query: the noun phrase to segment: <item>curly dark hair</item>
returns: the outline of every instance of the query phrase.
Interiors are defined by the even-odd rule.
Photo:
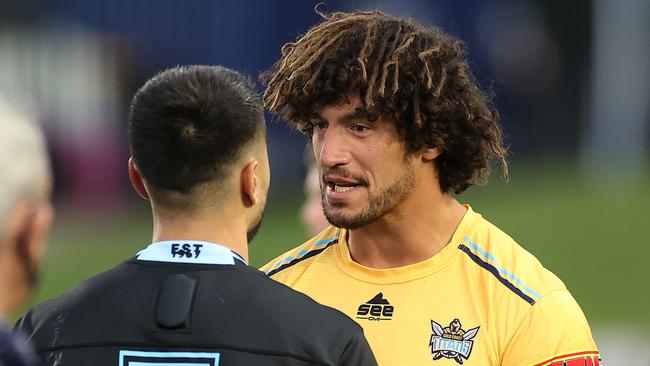
[[[388,118],[394,122],[410,153],[425,147],[439,147],[442,153],[436,160],[442,191],[460,194],[472,185],[486,180],[490,170],[490,160],[496,160],[501,163],[504,176],[508,176],[507,149],[504,145],[498,114],[491,104],[491,96],[479,88],[469,68],[462,42],[434,27],[427,28],[410,19],[394,17],[378,11],[356,11],[351,13],[337,12],[328,15],[318,12],[324,19],[296,41],[282,46],[282,58],[269,70],[262,75],[262,80],[268,84],[263,98],[267,108],[283,117],[302,132],[309,134],[314,130],[311,120],[315,110],[341,101],[351,94],[359,94],[368,111]]]

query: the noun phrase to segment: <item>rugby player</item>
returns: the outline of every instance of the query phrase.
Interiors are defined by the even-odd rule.
[[[302,245],[274,259],[263,268],[267,275],[353,317],[362,325],[380,365],[566,365],[597,365],[600,357],[585,316],[563,282],[520,245],[467,204],[460,203],[455,196],[487,178],[492,160],[500,163],[507,177],[506,154],[498,114],[491,104],[490,95],[480,89],[472,76],[461,42],[438,29],[376,11],[357,11],[348,13],[321,14],[324,19],[295,41],[283,46],[281,59],[263,77],[268,84],[264,97],[266,106],[309,136],[319,168],[322,203],[330,227]]]

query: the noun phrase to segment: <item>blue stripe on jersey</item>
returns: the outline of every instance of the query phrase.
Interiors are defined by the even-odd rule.
[[[498,269],[489,263],[485,262],[470,250],[466,245],[460,244],[458,248],[465,253],[476,263],[494,275],[500,282],[517,295],[532,305],[535,305],[535,300],[529,296],[524,293],[510,282],[506,279],[501,276]]]
[[[297,256],[303,256],[308,253],[315,248],[320,246],[327,245],[334,239],[338,239],[340,232],[338,229],[333,235],[325,239],[315,241],[309,249],[303,249],[297,252]],[[294,259],[292,255],[279,260],[273,265],[272,270],[274,270],[280,266]]]
[[[541,299],[541,295],[537,292],[533,290],[528,287],[517,277],[504,268],[499,266],[497,259],[491,254],[486,252],[476,244],[471,241],[468,237],[464,237],[464,241],[473,249],[479,253],[484,257],[494,263],[494,265],[502,275],[504,275],[521,288],[537,299]]]
[[[318,242],[324,242],[324,240],[320,240],[313,245],[309,251],[303,250],[299,251],[298,254],[305,254],[300,257],[296,258],[292,256],[287,257],[277,262],[273,267],[280,266],[266,273],[267,276],[271,276],[302,261],[306,259],[310,258],[322,252],[329,247],[333,245],[338,243],[338,231],[334,236],[328,239],[329,241],[324,244],[317,244],[320,248],[315,250],[310,250],[315,247]]]

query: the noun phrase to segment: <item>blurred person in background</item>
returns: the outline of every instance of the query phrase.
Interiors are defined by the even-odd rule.
[[[313,237],[329,226],[329,224],[323,212],[321,201],[321,191],[319,181],[319,176],[318,167],[314,159],[312,151],[308,151],[305,155],[305,163],[307,170],[304,180],[303,186],[305,198],[300,209],[300,219],[308,234]]]
[[[248,245],[261,223],[270,181],[265,124],[261,100],[249,80],[236,72],[217,66],[187,66],[167,70],[150,79],[136,94],[132,101],[128,129],[131,158],[128,163],[129,176],[136,191],[151,204],[153,223],[153,242],[130,260],[83,282],[65,294],[33,308],[19,321],[17,328],[27,333],[46,365],[147,365],[151,364],[234,365],[377,365],[359,326],[338,311],[322,306],[305,296],[269,279],[248,265]]]
[[[37,283],[38,276],[46,249],[46,242],[53,217],[53,211],[50,201],[52,180],[45,140],[39,126],[26,115],[19,113],[0,99],[0,337],[0,365],[9,366],[33,365],[35,360],[31,347],[22,334],[11,334],[5,324],[8,318],[25,304],[31,295]]]
[[[375,11],[330,14],[300,38],[282,47],[282,57],[264,77],[269,83],[263,99],[268,107],[310,137],[318,166],[324,212],[331,226],[304,244],[276,258],[262,268],[269,276],[355,318],[363,327],[380,365],[558,365],[569,359],[572,365],[598,365],[600,357],[584,314],[561,280],[542,266],[536,258],[466,204],[460,204],[454,196],[487,179],[493,159],[500,163],[507,178],[507,150],[503,143],[499,117],[487,93],[480,90],[470,71],[461,42],[437,29]]]

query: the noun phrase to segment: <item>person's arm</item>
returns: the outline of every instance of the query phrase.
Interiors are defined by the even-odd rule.
[[[556,290],[544,296],[531,307],[530,311],[516,330],[503,355],[501,365],[557,366],[564,365],[575,366],[598,366],[600,362],[600,354],[593,340],[589,326],[582,311],[570,293],[566,290]]]
[[[345,347],[338,362],[337,366],[376,366],[377,362],[367,341],[362,331],[360,331],[355,333],[348,343]]]

